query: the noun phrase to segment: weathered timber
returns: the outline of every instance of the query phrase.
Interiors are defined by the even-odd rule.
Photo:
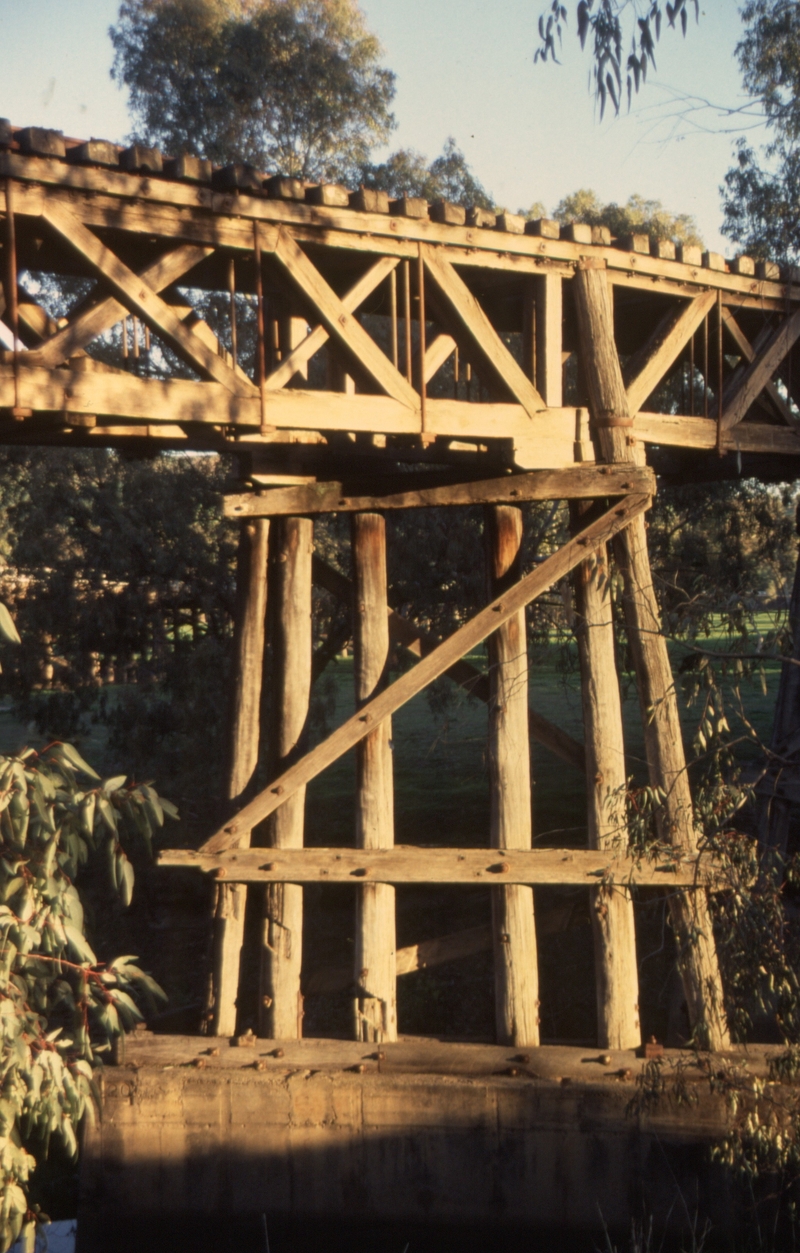
[[[723,309],[723,324],[736,347],[748,365],[754,361],[758,354],[755,346],[751,344],[742,331],[731,309]],[[773,382],[769,380],[764,389],[768,396],[772,405],[779,415],[794,431],[797,427],[797,422],[791,409]]]
[[[477,926],[398,949],[396,955],[396,971],[397,977],[486,951],[492,947],[492,926]],[[304,995],[335,992],[353,987],[352,968],[342,966],[317,969],[304,976]]]
[[[396,845],[386,849],[361,850],[348,848],[250,849],[223,850],[213,853],[189,850],[164,850],[157,855],[159,865],[188,867],[231,881],[275,883],[332,882],[358,884],[368,881],[379,883],[506,884],[596,886],[600,881],[651,887],[712,888],[725,889],[730,881],[709,854],[684,854],[677,850],[668,860],[630,857],[604,850],[434,848]]]
[[[304,518],[287,518],[274,522],[271,564],[273,606],[272,745],[274,769],[278,774],[302,752],[310,696],[312,653],[311,565],[314,522]],[[302,1007],[301,980],[303,905],[302,888],[293,882],[273,883],[265,891],[261,960],[261,983],[259,1018],[262,1034],[273,1038],[290,1039],[302,1036]],[[270,851],[302,849],[304,834],[305,787],[300,787],[272,817],[268,834]]]
[[[26,355],[26,364],[32,367],[54,368],[75,355],[127,314],[127,307],[113,297],[105,297],[75,313],[64,328],[58,331],[44,343]],[[153,264],[142,270],[138,277],[154,291],[159,292],[170,286],[213,253],[213,249],[189,244],[173,249]]]
[[[286,799],[356,744],[380,721],[394,712],[525,606],[568,574],[587,552],[608,541],[634,517],[648,508],[651,497],[636,495],[620,501],[495,601],[479,613],[368,704],[257,797],[234,819],[218,830],[203,846],[204,851],[211,852],[228,847],[240,826],[252,826],[280,807]]]
[[[721,419],[721,426],[726,432],[740,422],[795,343],[800,335],[800,309],[789,316],[778,326],[759,356],[752,361],[747,370],[736,394],[726,406]]]
[[[684,853],[694,852],[697,840],[674,683],[651,575],[644,519],[640,513],[618,536],[615,552],[624,579],[624,603],[630,646],[633,654],[651,784],[666,793],[660,823],[662,837]],[[592,268],[579,266],[574,280],[583,366],[600,455],[607,461],[631,462],[635,457],[635,445],[630,435],[631,419],[613,333],[613,312],[606,268]],[[670,898],[670,909],[677,938],[682,972],[692,1028],[703,1043],[718,1050],[729,1044],[720,973],[707,901],[703,893],[677,894]]]
[[[588,837],[590,848],[625,852],[628,845],[625,796],[627,784],[621,703],[616,663],[608,557],[605,547],[599,548],[574,570],[575,608],[575,631],[579,654],[586,763]],[[592,889],[590,903],[594,941],[598,1044],[604,1048],[636,1048],[642,1042],[638,1006],[638,972],[633,904],[630,892],[616,884]],[[573,528],[580,527],[580,505],[571,505]]]
[[[268,376],[265,382],[266,390],[277,390],[285,386],[329,340],[329,333],[323,325],[317,325]],[[349,313],[355,312],[363,302],[398,266],[398,258],[387,257],[379,260],[356,282],[342,298],[342,304]]]
[[[585,758],[583,746],[571,736],[535,710],[528,709],[530,735],[562,760],[581,771],[585,770]],[[388,613],[390,640],[400,644],[416,657],[425,656],[439,646],[441,640],[418,627],[415,623],[390,609]],[[445,675],[470,694],[485,702],[489,701],[489,676],[462,658],[445,671]],[[313,580],[339,598],[346,600],[352,598],[352,584],[346,577],[315,555],[313,563]]]
[[[457,345],[453,337],[445,333],[440,333],[426,348],[424,362],[424,380],[427,385],[442,366],[446,362],[456,349]]]
[[[716,291],[708,291],[694,298],[689,305],[670,312],[660,324],[641,350],[626,365],[625,377],[629,413],[635,415],[675,363],[683,349],[716,302]]]
[[[490,842],[494,848],[530,849],[532,841],[531,767],[528,728],[528,660],[525,609],[521,608],[487,640],[490,683],[488,746],[490,797]],[[492,914],[497,1042],[519,1047],[539,1045],[539,985],[533,890],[524,884],[492,889]],[[490,599],[495,599],[518,580],[521,571],[520,552],[523,528],[520,509],[496,504],[485,509],[487,580]]]
[[[317,311],[328,331],[347,354],[385,393],[413,410],[419,407],[419,398],[407,382],[348,310],[303,251],[285,230],[280,230],[273,254],[295,286]]]
[[[236,427],[250,439],[256,438],[260,417],[259,397],[236,396],[220,384],[187,380],[144,379],[128,373],[90,373],[70,369],[46,370],[26,367],[28,354],[20,354],[19,379],[20,404],[43,416],[88,413],[125,427],[133,420],[153,424],[191,424],[200,434],[214,427]],[[573,461],[575,438],[582,410],[573,408],[544,411],[533,423],[519,404],[479,403],[427,398],[426,427],[433,434],[456,439],[485,440],[495,438],[500,431],[518,447],[517,462],[524,469],[565,468]],[[291,431],[359,431],[412,434],[420,432],[420,415],[387,396],[339,394],[335,392],[292,389],[267,393],[268,420],[277,428]],[[717,422],[704,418],[641,412],[636,419],[636,434],[646,442],[681,447],[714,449],[717,437]],[[729,434],[728,443],[744,452],[799,454],[800,445],[793,429],[743,421]],[[0,409],[14,405],[14,378],[11,366],[0,364]],[[30,421],[25,425],[29,443],[37,428]]]
[[[528,379],[502,340],[479,304],[451,264],[430,247],[420,246],[426,270],[434,280],[437,290],[437,302],[445,305],[461,337],[469,340],[470,349],[532,417],[547,407],[532,381]]]
[[[548,407],[560,407],[563,401],[562,327],[563,317],[563,279],[558,273],[546,273],[534,279],[536,319],[536,359],[535,380],[537,388]]]
[[[397,491],[404,478],[396,478],[384,487],[379,481],[364,485],[365,495],[353,494],[350,485],[339,482],[323,482],[271,489],[266,494],[244,493],[224,497],[224,515],[228,517],[248,517],[337,512],[361,512],[372,509],[398,509],[431,506],[458,506],[484,503],[513,504],[524,501],[589,498],[655,491],[655,478],[649,467],[618,467],[586,465],[575,465],[559,470],[534,472],[493,479],[426,487],[422,478],[413,490]]]
[[[785,862],[788,850],[790,822],[795,806],[792,792],[796,792],[798,776],[798,750],[800,746],[800,553],[799,549],[789,608],[789,625],[792,641],[791,657],[782,662],[779,686],[776,700],[767,772],[757,787],[758,837],[764,848]],[[796,527],[800,528],[796,514]]]
[[[378,1042],[397,1039],[395,888],[387,884],[368,884],[358,889],[356,900],[354,1038]],[[376,513],[359,513],[352,516],[354,663],[356,707],[360,708],[386,686],[389,655],[385,518]],[[356,745],[356,846],[361,849],[380,849],[394,845],[394,804],[391,718],[386,718]]]
[[[258,761],[260,740],[260,711],[265,634],[269,522],[265,519],[241,523],[237,567],[237,600],[234,642],[234,666],[227,787],[227,798],[234,808],[242,803],[252,785]],[[207,1020],[208,1034],[232,1037],[236,1029],[240,960],[244,928],[246,889],[244,885],[219,883],[216,892],[212,944],[212,985]],[[238,844],[244,848],[250,841],[250,831],[242,830]]]
[[[48,205],[43,214],[44,220],[72,247],[81,254],[99,276],[114,289],[120,301],[132,312],[136,314],[188,364],[204,377],[216,380],[238,395],[249,395],[255,393],[254,385],[237,374],[185,328],[180,320],[156,292],[131,270],[69,211],[60,206]]]

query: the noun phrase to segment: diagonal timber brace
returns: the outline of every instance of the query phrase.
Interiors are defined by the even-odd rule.
[[[43,220],[84,258],[101,279],[110,285],[124,306],[137,315],[180,356],[183,361],[206,378],[219,382],[236,395],[249,396],[258,394],[254,384],[238,375],[215,353],[183,325],[179,317],[143,279],[132,271],[67,209],[59,205],[48,205],[43,212]]]
[[[728,431],[742,421],[750,407],[764,389],[781,363],[791,350],[800,335],[800,309],[786,319],[777,327],[759,356],[755,357],[749,366],[736,393],[726,405],[721,421],[722,430]]]
[[[26,363],[34,367],[54,368],[83,349],[127,314],[127,308],[114,297],[108,297],[76,312],[66,326],[26,356]],[[213,248],[193,245],[186,245],[174,249],[143,270],[138,277],[156,292],[164,290],[213,253]]]
[[[651,495],[639,494],[624,498],[468,622],[389,687],[367,703],[330,736],[288,770],[206,841],[202,853],[218,852],[235,844],[240,830],[250,830],[372,731],[381,722],[401,707],[522,609],[566,575],[595,548],[607,542],[650,506]]]
[[[266,390],[278,390],[286,385],[328,341],[330,336],[324,325],[318,325],[309,334],[265,380]],[[384,257],[374,264],[349,290],[342,298],[341,304],[348,313],[354,313],[368,296],[395,270],[399,263],[399,258],[391,257]]]
[[[584,746],[556,725],[533,709],[529,709],[529,728],[532,738],[543,744],[562,760],[581,771],[586,771]],[[401,645],[418,658],[431,653],[441,642],[395,611],[389,609],[389,634],[392,641]],[[489,701],[489,677],[462,657],[444,672],[453,682],[485,703]],[[312,560],[312,571],[314,582],[341,600],[352,600],[353,586],[351,580],[315,555]]]
[[[282,228],[278,233],[273,255],[295,287],[305,299],[313,313],[336,341],[382,391],[412,410],[419,410],[420,400],[416,393],[336,294],[289,233]]]
[[[627,389],[628,410],[634,416],[664,378],[679,356],[684,347],[716,303],[716,292],[709,291],[700,294],[686,305],[671,311],[662,320],[641,350],[628,362],[624,376]]]
[[[547,408],[544,400],[504,343],[480,305],[451,263],[430,245],[420,245],[420,252],[427,272],[435,282],[440,303],[445,305],[457,330],[470,341],[470,346],[490,368],[492,372],[532,418]]]

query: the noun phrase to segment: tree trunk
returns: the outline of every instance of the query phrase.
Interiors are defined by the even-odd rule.
[[[273,719],[272,734],[273,778],[283,772],[302,752],[310,699],[312,651],[312,579],[313,523],[309,518],[287,517],[273,523],[272,595],[274,599],[273,631]],[[291,1039],[301,1038],[303,1009],[301,989],[303,890],[299,884],[270,884],[265,891],[261,960],[260,1034],[268,1038]],[[303,787],[275,812],[270,821],[269,842],[272,847],[295,848],[303,847],[305,794]]]
[[[491,801],[491,847],[502,849],[532,847],[532,813],[528,719],[528,667],[525,613],[524,609],[488,638],[490,686],[489,717],[489,754]],[[539,1042],[539,995],[533,889],[522,884],[491,888],[497,1040],[505,1046],[538,1046]],[[489,596],[492,600],[520,578],[519,559],[522,534],[522,513],[517,507],[489,506],[485,510]]]
[[[696,835],[675,688],[651,573],[644,516],[640,515],[615,540],[615,553],[624,581],[624,606],[629,640],[634,662],[651,786],[662,788],[666,798],[660,814],[660,837],[686,852],[696,851]],[[635,441],[614,335],[612,298],[606,270],[591,262],[579,263],[573,283],[582,355],[594,434],[600,459],[610,462],[636,462]],[[697,891],[670,894],[670,909],[691,1024],[698,1042],[713,1049],[725,1049],[730,1043],[711,919],[706,892]]]
[[[356,888],[355,984],[359,990],[354,1006],[356,1039],[366,1041],[391,1041],[397,1038],[395,888],[387,884],[366,884]],[[389,653],[385,518],[375,513],[353,514],[351,522],[354,584],[354,671],[357,708],[376,694],[386,682]],[[356,845],[360,848],[382,848],[394,845],[393,767],[391,743],[391,719],[386,719],[357,745]]]

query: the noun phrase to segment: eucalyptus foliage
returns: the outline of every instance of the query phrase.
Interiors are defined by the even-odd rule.
[[[133,891],[134,871],[124,846],[133,839],[148,847],[167,815],[176,819],[178,812],[149,785],[130,782],[123,776],[102,780],[69,743],[55,743],[38,753],[30,748],[15,756],[0,756],[0,1249],[4,1252],[33,1218],[25,1190],[36,1161],[30,1148],[46,1153],[52,1136],[58,1138],[69,1155],[76,1155],[81,1119],[95,1119],[99,1100],[93,1072],[116,1036],[143,1021],[142,1006],[153,1007],[166,998],[157,983],[136,964],[136,957],[122,956],[108,964],[98,961],[87,936],[77,882],[81,869],[94,854],[106,859],[109,889],[127,907]]]
[[[173,153],[196,153],[220,163],[245,160],[260,168],[303,178],[345,178],[367,160],[372,149],[386,140],[394,124],[390,108],[394,93],[394,74],[380,65],[381,46],[367,28],[356,0],[256,0],[248,5],[235,0],[125,0],[110,33],[116,55],[112,73],[117,82],[128,88],[138,136]]]
[[[601,119],[609,99],[618,114],[625,92],[629,107],[633,95],[646,80],[648,68],[656,69],[655,53],[665,19],[668,26],[686,34],[690,8],[698,22],[700,15],[699,0],[674,0],[663,3],[659,0],[580,0],[575,9],[576,30],[582,50],[590,41],[592,60],[592,79]],[[538,19],[539,43],[533,61],[557,61],[568,19],[568,10],[561,0],[554,0]]]

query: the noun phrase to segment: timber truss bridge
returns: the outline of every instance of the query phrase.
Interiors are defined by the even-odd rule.
[[[422,963],[418,949],[395,950],[395,888],[410,883],[485,884],[491,890],[497,1033],[500,1044],[536,1046],[539,1028],[534,888],[542,884],[583,885],[591,896],[600,1046],[632,1049],[640,1043],[632,885],[667,886],[692,1026],[715,1049],[729,1042],[708,903],[720,872],[698,849],[674,686],[650,571],[645,516],[655,490],[655,471],[683,476],[765,469],[792,475],[800,449],[797,397],[800,282],[771,263],[723,256],[638,235],[613,241],[606,230],[520,217],[259,173],[245,164],[218,168],[188,155],[167,161],[157,150],[64,139],[61,133],[0,123],[0,216],[3,286],[0,367],[0,440],[7,443],[213,450],[243,454],[243,492],[225,500],[225,513],[241,520],[228,821],[196,851],[164,851],[161,865],[194,867],[217,880],[209,1033],[235,1035],[246,885],[263,899],[259,1034],[288,1040],[301,1035],[303,883],[352,883],[357,917],[353,993],[355,1039],[382,1042],[397,1038],[396,977]],[[474,689],[489,705],[491,828],[485,849],[397,847],[393,839],[391,715],[441,674]],[[489,603],[449,638],[439,642],[387,607],[386,510],[484,505]],[[573,581],[582,681],[584,744],[528,709],[525,607],[568,575]],[[672,846],[668,860],[630,856],[624,819],[625,751],[606,574],[614,545],[642,711],[650,781],[664,792],[661,841]],[[312,676],[311,597],[314,580],[352,601],[357,712],[311,751],[301,750]],[[532,849],[529,735],[541,740],[586,777],[589,839],[586,850]],[[351,748],[358,756],[355,846],[326,850],[302,846],[306,784]],[[275,773],[267,789],[255,794],[269,550],[274,558]],[[523,577],[519,559],[524,501],[569,500],[572,538]],[[352,581],[313,556],[314,516],[346,511],[352,518]],[[391,640],[416,654],[417,663],[390,685],[385,680]],[[52,279],[74,296],[60,318],[33,297]],[[457,934],[434,942],[439,960],[469,952],[476,938]],[[485,640],[491,666],[482,676],[463,658]]]

